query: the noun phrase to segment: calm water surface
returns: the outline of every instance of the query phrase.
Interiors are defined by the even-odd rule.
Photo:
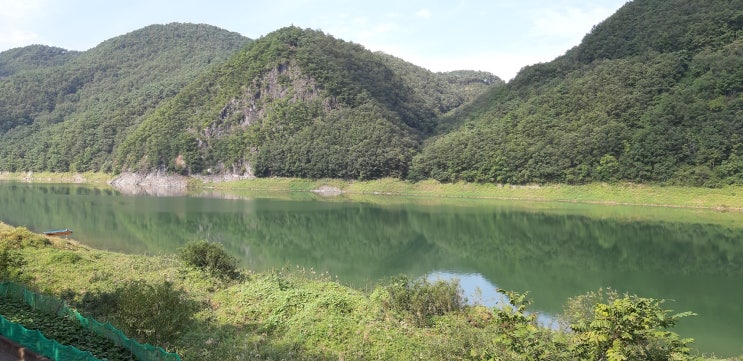
[[[340,281],[361,288],[387,277],[403,274],[413,277],[458,278],[472,301],[493,305],[499,301],[495,288],[529,291],[534,301],[533,309],[547,316],[558,314],[568,298],[606,286],[641,296],[668,299],[667,307],[679,311],[693,310],[698,316],[684,319],[675,330],[686,337],[694,337],[701,352],[716,352],[720,357],[743,354],[743,214],[679,209],[466,200],[440,200],[384,197],[324,198],[310,194],[288,195],[242,195],[206,194],[170,197],[127,196],[111,190],[69,185],[48,185],[0,182],[0,221],[38,231],[71,227],[74,239],[97,248],[134,253],[174,253],[188,241],[202,239],[219,242],[251,269],[262,270],[296,266],[337,275]]]

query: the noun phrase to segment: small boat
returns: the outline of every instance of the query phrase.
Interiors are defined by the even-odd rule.
[[[43,232],[43,234],[47,235],[48,236],[65,236],[71,234],[72,234],[72,230],[65,228],[66,229],[58,230],[52,230]]]

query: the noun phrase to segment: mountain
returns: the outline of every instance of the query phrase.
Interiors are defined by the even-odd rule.
[[[389,176],[413,180],[433,178],[443,182],[548,183],[628,182],[709,186],[743,183],[743,0],[633,0],[590,31],[580,44],[553,61],[525,67],[508,85],[489,73],[470,71],[434,73],[387,54],[370,52],[360,45],[338,39],[319,31],[287,26],[252,42],[236,34],[204,25],[178,24],[148,27],[108,41],[86,52],[66,52],[57,48],[36,46],[0,52],[0,170],[103,171],[175,172],[183,174],[230,174],[322,178],[371,179]]]
[[[0,169],[12,171],[112,171],[112,152],[124,138],[165,100],[173,97],[184,87],[210,68],[222,62],[250,41],[241,35],[208,25],[182,24],[175,23],[166,25],[154,25],[108,40],[89,50],[82,52],[73,52],[62,49],[37,45],[0,52]]]
[[[41,45],[32,45],[27,47],[11,49],[0,53],[0,79],[13,75],[21,71],[26,71],[61,65],[78,56],[80,52],[70,51],[60,48]]]
[[[410,179],[434,178],[442,181],[465,181],[511,183],[582,183],[598,181],[622,181],[711,186],[743,183],[743,38],[743,0],[635,0],[628,3],[586,35],[581,44],[551,62],[526,67],[505,87],[491,88],[479,98],[444,117],[438,124],[436,137],[431,138],[411,163]]]
[[[176,96],[162,105],[129,135],[116,152],[115,169],[149,171],[156,169],[187,174],[214,173],[253,174],[257,176],[282,176],[316,178],[370,179],[384,177],[406,177],[411,160],[419,151],[422,140],[432,133],[441,115],[465,103],[492,85],[504,83],[492,74],[476,72],[433,73],[385,54],[371,52],[360,45],[337,39],[320,31],[287,26],[258,39],[186,87]]]

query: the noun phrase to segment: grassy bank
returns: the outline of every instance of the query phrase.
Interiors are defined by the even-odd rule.
[[[82,184],[105,185],[113,177],[109,174],[93,172],[80,173],[70,172],[0,172],[0,180],[7,180],[38,183],[71,183]]]
[[[572,333],[538,326],[534,315],[528,314],[527,299],[512,293],[513,306],[489,309],[464,304],[456,285],[426,283],[401,279],[392,280],[367,291],[351,289],[336,282],[328,275],[297,269],[258,273],[242,270],[235,272],[215,272],[224,268],[187,264],[183,257],[137,256],[95,250],[65,239],[46,237],[0,223],[0,260],[0,276],[11,277],[37,290],[64,298],[80,310],[102,321],[108,321],[140,341],[156,344],[181,354],[184,360],[220,359],[225,360],[348,359],[425,360],[479,359],[516,360],[547,359],[555,360],[597,359],[596,352],[607,353],[612,344],[610,329],[602,327],[625,318],[605,320]],[[566,306],[566,318],[576,324],[591,325],[595,307],[604,307],[610,312],[641,320],[642,324],[623,326],[623,332],[632,334],[639,341],[625,340],[617,343],[627,355],[653,351],[669,360],[673,353],[680,360],[693,359],[673,334],[658,332],[635,332],[639,328],[661,329],[673,324],[674,317],[655,307],[651,299],[598,297],[594,294],[577,298]],[[608,336],[609,343],[599,341]],[[660,315],[663,323],[653,318]]]
[[[392,179],[385,179],[368,181],[317,180],[270,178],[218,183],[194,182],[194,187],[206,187],[223,190],[284,191],[308,192],[325,187],[333,187],[347,194],[373,194],[427,197],[476,198],[589,203],[699,208],[726,210],[743,211],[743,187],[731,186],[717,189],[628,184],[628,183],[613,184],[563,185],[529,185],[525,186],[465,183],[443,184],[432,180],[414,183]]]
[[[431,180],[414,183],[393,179],[384,179],[368,181],[350,181],[334,179],[263,178],[239,180],[223,182],[213,182],[192,178],[189,182],[189,188],[195,190],[206,189],[230,192],[310,192],[325,188],[340,191],[348,195],[394,195],[439,198],[475,198],[610,204],[714,209],[724,211],[743,211],[743,186],[729,186],[721,188],[701,188],[620,183],[614,184],[599,183],[583,185],[510,185],[463,183],[444,184]],[[105,185],[114,175],[99,173],[5,173],[0,173],[0,180],[9,180],[44,183],[87,183],[97,185]]]

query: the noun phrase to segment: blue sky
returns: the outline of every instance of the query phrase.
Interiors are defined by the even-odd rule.
[[[433,71],[468,69],[489,71],[508,81],[524,66],[553,59],[579,43],[592,27],[608,17],[628,0],[380,0],[373,1],[347,0],[299,0],[243,1],[211,0],[207,1],[181,0],[176,1],[154,0],[0,0],[0,51],[32,44],[52,45],[71,50],[87,50],[107,39],[133,31],[148,25],[175,22],[207,23],[254,39],[288,25],[321,30],[337,38],[358,43],[371,50],[386,52]]]

